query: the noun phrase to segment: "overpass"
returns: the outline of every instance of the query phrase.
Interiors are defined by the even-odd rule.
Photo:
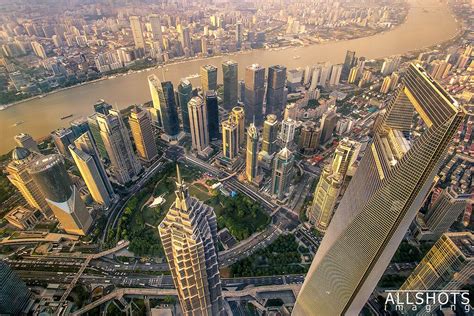
[[[121,299],[125,296],[135,295],[136,296],[178,296],[176,289],[150,289],[128,288],[123,288],[121,289],[117,289],[110,293],[78,310],[71,315],[75,316],[82,315],[95,308],[113,299]],[[247,288],[242,290],[222,291],[223,298],[236,298],[246,296],[256,297],[258,292],[271,292],[289,290],[291,290],[294,294],[296,298],[301,288],[301,284],[288,284],[284,285],[274,285],[254,287]]]

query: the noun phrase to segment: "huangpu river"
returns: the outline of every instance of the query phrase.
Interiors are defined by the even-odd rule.
[[[408,0],[411,6],[406,20],[399,26],[385,32],[371,36],[352,40],[328,42],[309,46],[279,50],[257,50],[230,55],[192,60],[166,65],[164,75],[166,80],[171,80],[176,86],[180,79],[199,72],[200,66],[210,63],[219,68],[218,80],[222,82],[221,62],[230,59],[239,62],[239,78],[243,75],[246,66],[256,63],[266,67],[276,64],[281,64],[289,68],[303,67],[321,62],[343,63],[346,50],[356,51],[357,56],[363,56],[369,59],[381,58],[397,54],[401,54],[435,45],[450,39],[458,33],[460,26],[450,12],[445,0]],[[12,106],[0,112],[0,153],[4,153],[14,147],[13,136],[21,132],[29,133],[35,138],[43,137],[55,129],[68,126],[70,121],[92,113],[92,105],[99,99],[103,99],[115,107],[123,108],[133,104],[143,103],[151,99],[147,82],[147,76],[154,73],[162,78],[162,70],[158,69],[149,70],[87,84],[47,95]],[[195,78],[190,80],[195,85],[199,85],[199,78]],[[62,120],[60,118],[73,114],[71,118]],[[16,126],[16,122],[24,122]]]

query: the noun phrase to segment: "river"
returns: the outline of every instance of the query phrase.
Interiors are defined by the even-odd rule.
[[[239,77],[242,77],[245,67],[253,63],[258,63],[266,67],[276,64],[281,64],[290,68],[301,67],[327,61],[335,63],[342,63],[347,49],[356,51],[357,56],[364,56],[369,59],[379,58],[397,54],[401,54],[431,46],[445,41],[456,35],[459,25],[451,14],[444,0],[408,0],[411,6],[407,18],[403,24],[388,31],[371,36],[352,40],[332,42],[282,50],[256,50],[223,57],[214,57],[167,65],[165,74],[166,80],[170,80],[176,85],[179,79],[199,72],[199,67],[210,62],[219,68],[219,81],[222,81],[221,63],[229,58],[239,62]],[[43,137],[56,128],[68,126],[71,120],[91,114],[93,105],[97,99],[103,99],[120,109],[133,104],[142,103],[151,99],[146,78],[154,72],[161,78],[161,70],[154,69],[97,82],[65,90],[18,104],[0,112],[0,125],[2,129],[0,143],[0,153],[5,153],[14,146],[13,136],[21,132],[29,133],[35,138]],[[200,78],[191,79],[192,84],[198,84]],[[72,114],[72,118],[64,120],[59,118]],[[25,122],[15,127],[15,122]],[[294,59],[294,55],[301,58]]]

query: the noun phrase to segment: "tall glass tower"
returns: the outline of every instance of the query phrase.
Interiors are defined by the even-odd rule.
[[[368,148],[335,213],[306,277],[293,311],[294,315],[357,315],[363,307],[389,263],[393,255],[429,191],[451,141],[465,115],[465,110],[418,66],[411,64],[407,70],[403,83],[375,126],[372,144]],[[414,114],[423,121],[422,134],[412,134]]]
[[[222,64],[223,75],[224,89],[224,94],[223,98],[224,98],[223,104],[225,109],[229,110],[236,106],[238,102],[238,63],[229,59]]]

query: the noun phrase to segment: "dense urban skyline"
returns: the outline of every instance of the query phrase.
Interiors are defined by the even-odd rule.
[[[370,315],[471,315],[474,269],[473,204],[474,45],[471,1],[359,0],[248,1],[129,1],[69,1],[30,3],[25,1],[0,3],[0,122],[5,132],[0,149],[6,152],[0,159],[0,280],[0,314],[109,315],[293,315],[297,316]]]

